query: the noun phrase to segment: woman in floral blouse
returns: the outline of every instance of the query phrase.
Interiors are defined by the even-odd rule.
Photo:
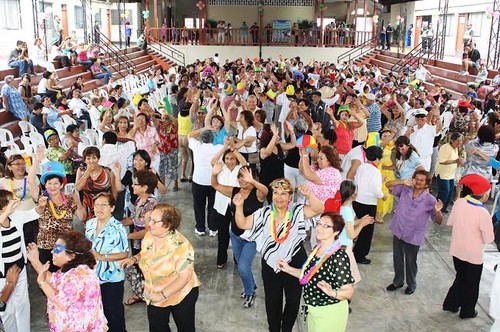
[[[51,332],[75,331],[84,331],[103,332],[108,330],[107,321],[104,315],[98,276],[93,269],[97,263],[91,251],[92,243],[86,239],[84,234],[75,231],[71,231],[60,235],[52,251],[54,264],[62,269],[54,273],[49,272],[49,263],[42,265],[38,258],[38,249],[33,243],[28,246],[28,257],[38,275],[37,281],[39,286],[47,298],[47,310],[49,322],[49,328]]]
[[[195,332],[195,305],[198,297],[200,282],[194,270],[194,250],[189,241],[177,230],[181,221],[181,212],[174,206],[166,203],[162,203],[157,205],[152,212],[149,221],[149,230],[144,237],[141,252],[122,262],[123,267],[130,266],[138,262],[141,269],[144,273],[145,281],[144,295],[147,303],[147,312],[150,331],[170,331],[169,324],[170,314],[172,313],[178,331]]]
[[[123,300],[125,272],[120,266],[119,261],[127,258],[129,249],[126,232],[124,226],[112,216],[116,203],[115,198],[109,193],[101,193],[96,196],[94,206],[96,218],[89,220],[86,225],[86,229],[85,233],[88,240],[92,241],[92,252],[97,262],[96,271],[99,280],[104,311],[111,332],[126,332]]]

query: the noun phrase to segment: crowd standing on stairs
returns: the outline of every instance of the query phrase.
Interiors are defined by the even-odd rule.
[[[30,320],[26,276],[28,259],[38,274],[37,281],[46,297],[50,331],[107,331],[126,331],[123,306],[146,301],[149,331],[167,331],[171,314],[179,331],[195,331],[197,296],[203,293],[191,243],[179,231],[180,222],[188,224],[196,236],[218,237],[218,253],[213,268],[225,269],[230,240],[242,285],[242,311],[255,305],[257,288],[251,269],[256,252],[262,253],[263,292],[269,331],[292,331],[303,295],[309,331],[345,331],[349,315],[349,300],[356,297],[356,283],[362,282],[357,264],[371,265],[370,249],[375,227],[394,211],[390,228],[393,233],[394,277],[387,290],[394,291],[406,284],[406,296],[417,292],[417,256],[430,220],[439,224],[448,213],[447,225],[452,226],[451,250],[458,276],[441,306],[446,311],[459,312],[462,319],[475,317],[484,246],[494,240],[494,226],[484,206],[493,182],[500,135],[500,91],[495,84],[482,101],[466,94],[454,100],[444,86],[426,90],[425,78],[429,74],[420,67],[384,76],[376,65],[348,63],[338,64],[281,57],[277,59],[237,58],[220,64],[209,58],[189,65],[168,68],[168,73],[151,68],[149,79],[130,73],[126,78],[114,80],[86,95],[84,82],[76,83],[67,97],[51,82],[35,103],[26,94],[24,99],[9,82],[1,89],[6,110],[32,123],[32,166],[24,156],[8,150],[2,152],[3,176],[0,180],[0,286],[5,310],[0,313],[6,331],[29,331]],[[163,202],[161,194],[191,185],[195,220],[186,220],[176,206]],[[94,53],[84,47],[76,48],[77,62],[92,68],[98,65],[87,58]],[[135,294],[123,302],[125,278]],[[438,199],[430,192],[433,174],[438,179]],[[54,79],[52,73],[43,75],[46,80]]]

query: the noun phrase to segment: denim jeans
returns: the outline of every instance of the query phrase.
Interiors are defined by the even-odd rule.
[[[231,231],[230,232],[230,236],[232,245],[233,253],[237,262],[239,274],[243,285],[245,294],[250,295],[254,293],[256,286],[253,275],[252,270],[252,265],[254,258],[256,254],[256,243],[247,241],[242,239]]]
[[[99,79],[103,78],[104,79],[104,83],[107,84],[108,84],[109,80],[109,78],[111,75],[111,74],[106,72],[104,73],[100,73],[93,75],[94,80],[95,79]]]
[[[439,177],[438,178],[438,199],[439,199],[443,202],[443,206],[442,210],[446,211],[453,195],[454,187],[454,179],[444,180]]]
[[[34,72],[34,67],[32,62],[31,61],[21,60],[16,60],[18,61],[13,61],[9,63],[9,67],[12,68],[19,68],[19,77],[26,73],[28,68],[30,69],[33,74]]]

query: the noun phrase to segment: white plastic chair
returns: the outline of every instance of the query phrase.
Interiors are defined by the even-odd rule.
[[[99,147],[102,144],[100,144],[98,131],[94,129],[86,129],[84,135],[85,133],[86,138],[89,140],[91,145],[94,145]]]
[[[57,131],[60,138],[61,138],[65,135],[67,124],[61,121],[55,121],[54,124],[54,126],[56,130]]]
[[[99,93],[102,97],[106,98],[106,100],[109,99],[109,96],[106,90],[102,89],[101,90],[100,88]]]
[[[76,122],[77,123],[75,119],[66,114],[61,116],[62,122],[64,122],[66,126],[70,125],[71,124],[75,124],[76,126]]]
[[[36,131],[32,132],[34,131],[30,132],[29,137],[33,145],[37,146],[41,145],[45,146],[44,136]]]
[[[26,121],[20,121],[18,124],[21,129],[22,133],[22,136],[29,136],[30,132],[37,131],[36,129],[30,122]]]
[[[74,192],[76,188],[74,183],[68,183],[64,188],[64,194],[67,195],[72,195]]]
[[[15,143],[12,132],[6,129],[0,129],[0,146],[2,147],[6,147],[9,149],[5,152],[6,156],[10,153],[9,155],[19,153],[20,149],[18,145]]]
[[[36,147],[32,142],[28,136],[22,136],[20,139],[20,140],[23,145],[24,149],[24,153],[30,156],[34,156],[35,154]]]

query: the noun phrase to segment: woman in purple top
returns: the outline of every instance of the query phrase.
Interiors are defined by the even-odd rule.
[[[388,291],[393,291],[404,286],[405,268],[406,270],[406,277],[407,287],[405,291],[407,295],[413,294],[416,288],[417,257],[420,246],[424,243],[424,239],[428,224],[429,217],[437,224],[441,224],[442,220],[442,215],[441,211],[443,203],[430,194],[428,190],[431,182],[430,173],[424,170],[418,170],[414,172],[413,177],[405,180],[396,180],[387,182],[386,185],[392,195],[399,197],[399,201],[390,228],[394,234],[393,241],[393,257],[395,276],[392,283],[387,288]]]

